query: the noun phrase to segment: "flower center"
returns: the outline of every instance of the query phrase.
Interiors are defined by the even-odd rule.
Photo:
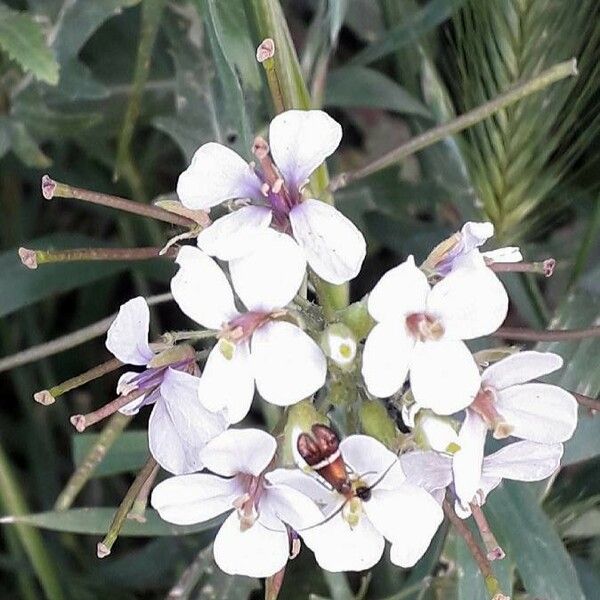
[[[406,327],[410,335],[414,337],[417,340],[422,342],[427,341],[435,341],[440,339],[444,334],[444,328],[441,322],[436,318],[426,313],[411,313],[406,318]]]
[[[245,491],[243,495],[236,499],[233,504],[237,511],[240,522],[240,527],[241,531],[245,531],[251,527],[255,523],[259,516],[258,506],[264,489],[264,482],[262,474],[258,477],[248,474],[242,474],[238,476],[241,478],[242,486]]]
[[[487,386],[481,388],[470,407],[474,411],[482,418],[488,427],[493,431],[493,435],[495,439],[503,439],[512,434],[513,427],[505,421],[503,417],[497,412],[495,404],[496,402],[496,392],[494,388]]]
[[[261,189],[261,191],[271,207],[273,214],[273,224],[276,228],[285,233],[289,233],[291,229],[288,216],[291,209],[298,204],[301,200],[298,190],[289,189],[271,157],[268,144],[261,136],[255,138],[252,151],[256,158],[260,167],[259,169],[255,169],[257,175],[263,183]]]

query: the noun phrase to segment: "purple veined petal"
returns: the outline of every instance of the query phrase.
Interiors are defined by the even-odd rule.
[[[306,260],[303,252],[292,237],[271,229],[265,229],[257,239],[254,250],[245,256],[230,262],[229,267],[234,289],[248,310],[268,312],[285,307],[296,295],[306,275]]]
[[[291,210],[289,217],[294,237],[305,253],[308,263],[318,276],[327,281],[334,284],[340,284],[351,280],[359,273],[366,254],[366,243],[364,237],[354,224],[333,206],[314,199],[306,199]]]
[[[234,512],[225,521],[219,530],[214,542],[214,555],[216,563],[222,571],[231,575],[242,575],[252,577],[268,577],[280,571],[288,561],[289,553],[289,543],[287,531],[275,531],[262,525],[260,517],[251,527],[242,531],[238,514]]]
[[[272,461],[277,447],[275,438],[264,431],[256,429],[231,429],[224,432],[207,444],[203,450],[201,457],[207,469],[224,476],[233,476],[241,473],[256,476],[260,475]]]
[[[282,468],[278,468],[265,474],[265,478],[269,483],[279,486],[285,486],[296,490],[309,497],[320,506],[321,506],[326,514],[331,514],[340,506],[344,499],[334,490],[333,491],[326,485],[324,485],[322,480],[317,480],[318,475],[313,475],[298,468],[290,469]]]
[[[117,316],[108,330],[106,341],[106,347],[115,357],[125,364],[140,365],[145,365],[154,357],[154,353],[150,348],[148,340],[150,312],[146,301],[143,297],[137,297],[130,300],[121,306]]]
[[[379,561],[383,553],[385,543],[383,537],[375,528],[366,515],[362,514],[356,526],[352,527],[345,521],[340,510],[335,516],[328,519],[318,526],[304,530],[300,534],[307,546],[314,552],[317,562],[321,568],[331,572],[354,571],[361,571],[371,568]]]
[[[511,386],[497,393],[496,410],[512,427],[511,435],[534,442],[549,444],[564,442],[571,438],[577,425],[578,405],[572,394],[557,386],[541,383],[529,383]]]
[[[200,249],[211,256],[228,261],[241,258],[253,252],[256,248],[263,232],[269,227],[272,217],[272,212],[270,208],[262,206],[246,206],[220,217],[198,235],[197,242]]]
[[[171,290],[175,300],[183,312],[194,321],[207,328],[218,329],[225,323],[238,314],[234,302],[233,292],[225,275],[215,261],[202,251],[191,246],[185,246],[180,249],[176,261],[180,269],[171,281]]]
[[[183,205],[191,209],[199,209],[206,210],[223,202],[231,199],[246,198],[260,198],[260,181],[249,164],[234,151],[218,143],[210,142],[200,147],[193,156],[191,164],[179,177],[177,185],[177,193]]]
[[[285,531],[284,523],[290,525],[296,532],[315,525],[323,521],[323,515],[313,500],[301,490],[296,489],[291,486],[276,484],[271,484],[264,489],[260,502],[261,518],[265,524],[270,523],[273,528]]]
[[[503,247],[495,250],[483,252],[481,254],[485,259],[494,263],[514,263],[521,262],[524,260],[519,247]]]
[[[271,122],[269,132],[269,143],[272,156],[284,179],[289,187],[298,189],[304,184],[314,170],[329,156],[336,150],[341,140],[342,134],[341,126],[325,112],[318,110],[288,110],[276,116]]]
[[[498,391],[516,384],[525,383],[553,372],[562,367],[563,363],[562,357],[557,354],[549,352],[523,351],[508,356],[486,368],[482,374],[482,383],[492,387]]]
[[[326,359],[320,347],[303,331],[295,325],[282,321],[270,321],[255,331],[251,341],[251,361],[257,389],[262,398],[271,403],[281,406],[288,406],[310,396],[324,385],[327,371]]]
[[[453,455],[452,466],[455,491],[465,511],[479,489],[483,466],[484,445],[487,434],[487,427],[482,419],[470,409],[465,412],[465,418],[459,433],[459,440],[460,450]]]
[[[431,451],[413,451],[401,455],[400,460],[408,481],[413,484],[423,487],[426,491],[431,492],[438,490],[443,490],[453,481],[452,466],[452,459],[448,456]]]

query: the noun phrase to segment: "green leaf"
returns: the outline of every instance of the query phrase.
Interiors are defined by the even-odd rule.
[[[48,530],[80,534],[99,535],[105,534],[108,530],[117,507],[94,507],[92,508],[76,508],[63,511],[51,511],[32,514],[3,517],[0,522],[4,524],[25,524]],[[223,517],[218,517],[209,521],[192,525],[179,526],[163,521],[154,509],[147,509],[145,513],[146,521],[142,523],[134,520],[126,520],[119,534],[120,537],[147,537],[187,535],[213,529],[223,521]]]
[[[415,43],[425,34],[429,32],[448,19],[467,0],[430,0],[425,6],[398,25],[386,32],[384,38],[370,45],[355,56],[351,62],[355,64],[368,64],[406,45]]]
[[[431,118],[431,112],[420,101],[390,78],[376,70],[359,66],[347,66],[333,71],[328,75],[325,100],[325,105],[345,108],[359,107],[384,109],[404,114],[409,114]]]
[[[8,138],[9,147],[20,160],[27,166],[33,168],[45,168],[51,165],[51,160],[43,152],[39,147],[35,139],[32,137],[24,123],[13,118],[4,117],[0,117],[0,128],[4,129],[5,134]]]
[[[0,46],[14,61],[18,62],[25,72],[30,72],[39,80],[55,86],[58,82],[59,76],[59,66],[51,49],[47,45],[41,27],[27,13],[14,11],[3,5],[0,5]]]
[[[550,600],[585,600],[572,562],[561,540],[552,523],[539,505],[536,496],[528,486],[520,482],[503,482],[490,496],[484,509],[495,534],[506,553],[515,563],[527,592],[531,595]]]
[[[42,265],[35,270],[31,270],[22,265],[18,255],[18,248],[0,253],[0,271],[3,275],[0,279],[0,317],[8,314],[48,297],[84,286],[128,269],[130,264],[121,262],[98,262],[91,265],[85,262],[61,263]],[[35,249],[94,247],[107,245],[84,235],[58,233],[27,241],[28,246]]]
[[[600,338],[591,337],[580,341],[541,343],[536,346],[537,350],[554,352],[562,356],[564,360],[563,368],[545,378],[545,380],[570,390],[596,398],[600,393],[600,369],[598,369],[598,356],[600,356]],[[577,290],[568,296],[550,324],[550,328],[561,329],[583,328],[600,323],[600,299],[583,290]],[[580,407],[578,425],[573,437],[565,443],[565,453],[561,464],[567,465],[600,455],[600,418],[591,416],[588,410]]]
[[[148,456],[148,437],[146,431],[130,431],[124,433],[117,439],[93,473],[93,477],[100,477],[135,471],[142,467]],[[90,448],[97,442],[99,434],[86,433],[72,435],[71,442],[73,460],[76,467],[80,466]]]

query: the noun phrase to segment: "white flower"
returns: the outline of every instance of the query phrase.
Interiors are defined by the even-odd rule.
[[[271,123],[269,132],[270,150],[265,141],[257,137],[254,150],[259,164],[250,166],[237,153],[217,143],[207,143],[197,150],[190,165],[180,176],[176,191],[185,207],[196,209],[209,209],[230,199],[248,199],[253,203],[219,219],[198,236],[198,246],[209,254],[223,260],[230,260],[243,257],[254,248],[260,232],[271,225],[277,230],[292,235],[298,245],[296,251],[320,277],[332,283],[338,284],[348,281],[358,274],[366,253],[365,239],[358,229],[334,207],[314,199],[302,199],[301,191],[312,172],[332,154],[339,144],[342,134],[340,125],[325,113],[318,110],[305,111],[289,110],[275,117]]]
[[[159,464],[168,471],[177,474],[190,473],[204,468],[199,455],[206,443],[224,431],[229,426],[223,414],[207,410],[200,402],[198,396],[199,378],[185,371],[195,368],[193,351],[189,357],[184,353],[181,360],[170,365],[155,367],[150,366],[156,355],[148,345],[149,310],[144,298],[137,297],[122,305],[108,332],[106,346],[121,362],[148,367],[140,373],[128,372],[121,376],[117,389],[117,393],[127,393],[139,389],[149,390],[145,394],[122,407],[119,412],[131,415],[136,414],[143,405],[156,403],[149,418],[148,433],[150,451]]]
[[[397,457],[374,438],[363,435],[351,435],[339,444],[339,451],[347,469],[349,483],[347,493],[338,492],[322,480],[299,470],[277,469],[266,476],[273,483],[288,485],[307,494],[321,506],[324,514],[322,523],[299,531],[308,547],[312,549],[320,566],[329,571],[359,571],[370,568],[378,562],[384,550],[385,538],[391,542],[390,558],[393,563],[405,567],[412,566],[424,553],[443,518],[440,506],[424,489],[407,482]]]
[[[455,510],[461,518],[467,518],[471,513],[470,504],[483,505],[489,493],[499,485],[503,478],[522,481],[536,481],[546,479],[559,468],[563,450],[563,444],[542,444],[526,441],[512,443],[484,458],[483,443],[476,445],[476,441],[482,438],[474,434],[483,422],[479,419],[473,419],[473,415],[468,412],[459,435],[461,449],[451,457],[431,451],[405,453],[400,459],[408,480],[416,485],[422,486],[436,497],[440,503],[445,495],[445,488],[453,483],[456,496]]]
[[[420,411],[416,420],[417,434],[418,441],[419,434],[423,437],[423,441],[425,445],[435,451],[452,454],[460,449],[458,435],[449,420],[445,418],[437,416],[429,411]]]
[[[195,474],[173,477],[162,482],[154,489],[151,502],[164,520],[181,525],[203,522],[234,509],[221,526],[214,542],[214,556],[217,564],[225,573],[257,577],[269,577],[284,567],[290,553],[290,540],[287,525],[297,530],[314,524],[322,515],[312,500],[298,491],[282,485],[265,483],[264,471],[273,460],[276,449],[276,440],[265,432],[254,429],[226,431],[207,445],[201,453],[201,460],[206,467],[217,474]]]
[[[247,257],[230,262],[230,275],[236,292],[248,310],[240,313],[236,308],[232,289],[225,275],[215,261],[198,249],[188,246],[181,248],[177,258],[180,269],[170,283],[173,296],[184,313],[204,327],[221,330],[220,339],[209,354],[200,382],[199,398],[210,411],[224,410],[230,423],[236,423],[243,419],[250,409],[255,386],[266,401],[282,406],[287,406],[311,395],[324,384],[326,373],[326,359],[319,347],[307,334],[294,324],[274,319],[295,295],[303,279],[302,265],[294,261],[292,251],[294,244],[290,237],[268,229],[261,234],[262,239],[255,251]],[[270,263],[286,262],[285,276],[274,278],[270,275]],[[245,262],[244,269],[239,269],[239,262]]]
[[[572,436],[577,424],[578,405],[572,394],[557,386],[539,382],[531,381],[561,368],[563,361],[559,355],[547,352],[523,351],[509,356],[493,364],[484,370],[481,376],[481,387],[470,409],[477,414],[494,433],[494,437],[501,438],[510,435],[535,442],[549,444],[566,441]]]
[[[390,396],[401,388],[409,372],[412,392],[420,407],[430,408],[438,414],[451,414],[471,404],[479,388],[479,370],[464,341],[494,332],[504,320],[508,307],[506,292],[495,275],[488,268],[466,268],[456,269],[431,289],[423,272],[415,266],[414,260],[411,255],[405,262],[384,274],[368,297],[368,311],[377,322],[366,341],[363,354],[362,372],[369,392],[378,397]]]
[[[486,262],[521,262],[523,258],[518,247],[506,247],[486,252],[480,252],[479,248],[489,239],[493,236],[494,232],[493,224],[488,222],[466,222],[460,231],[441,243],[434,249],[426,260],[423,266],[425,270],[433,272],[444,277],[456,269],[467,265],[474,266],[485,266]]]

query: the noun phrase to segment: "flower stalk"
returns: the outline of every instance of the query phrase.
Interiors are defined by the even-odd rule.
[[[120,504],[107,533],[103,540],[97,544],[97,554],[98,558],[104,558],[110,554],[112,547],[116,541],[129,512],[132,507],[135,500],[146,482],[156,470],[157,464],[154,458],[150,457],[139,472],[131,486]]]
[[[545,259],[547,260],[532,262],[520,262],[512,263],[492,262],[487,265],[491,270],[498,273],[503,272],[519,272],[539,274],[543,275],[547,278],[552,276],[556,267],[556,261],[552,258]]]
[[[494,535],[485,516],[481,507],[473,503],[470,503],[471,511],[487,551],[487,558],[491,561],[504,559],[505,553],[499,544]]]
[[[116,412],[125,405],[147,393],[150,393],[154,390],[146,389],[137,389],[126,395],[122,395],[93,412],[88,413],[84,415],[78,414],[71,416],[70,421],[77,431],[81,433],[88,427],[100,421]]]
[[[81,374],[66,380],[61,383],[54,386],[48,390],[42,390],[34,394],[35,401],[43,405],[49,405],[54,403],[56,399],[67,392],[86,384],[119,368],[123,363],[115,358],[107,361]]]
[[[89,248],[58,250],[33,250],[21,247],[18,251],[21,261],[27,268],[35,269],[40,265],[61,262],[94,261],[133,261],[164,257],[175,258],[177,254],[177,248],[168,248],[164,253],[160,247],[120,248]]]
[[[280,80],[278,75],[274,58],[275,52],[275,44],[273,38],[265,38],[258,47],[256,53],[256,60],[261,63],[265,71],[269,88],[275,109],[277,114],[282,113],[285,109]]]
[[[495,337],[513,340],[528,341],[570,341],[583,339],[600,336],[600,326],[593,326],[585,329],[555,330],[535,330],[527,328],[515,327],[501,327],[496,331],[490,335]]]
[[[411,139],[378,159],[355,171],[341,173],[332,182],[329,189],[333,192],[346,186],[350,183],[368,176],[401,161],[411,155],[438,142],[446,137],[456,134],[472,126],[499,111],[531,94],[538,92],[558,81],[578,74],[576,59],[572,58],[549,68],[530,80],[517,85],[493,99],[447,123],[441,124]]]
[[[159,471],[160,467],[157,463],[154,468],[140,489],[134,501],[131,509],[127,516],[127,518],[140,523],[145,523],[146,521],[145,513],[148,503],[149,496]]]
[[[152,205],[137,202],[118,197],[68,185],[51,179],[48,175],[43,175],[41,184],[43,197],[49,200],[55,197],[80,200],[134,214],[151,218],[187,228],[195,228],[197,224],[193,220]]]

